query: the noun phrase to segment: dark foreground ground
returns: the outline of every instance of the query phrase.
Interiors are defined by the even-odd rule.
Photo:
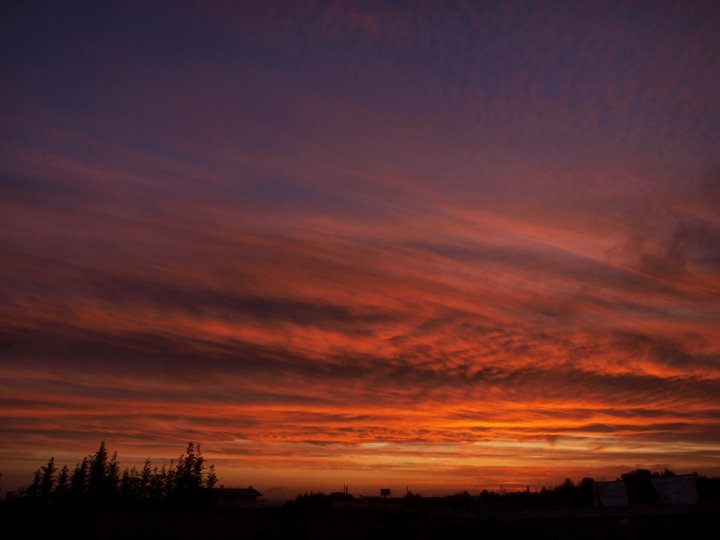
[[[110,539],[294,539],[432,539],[437,538],[540,539],[720,539],[720,513],[715,511],[659,516],[619,516],[506,519],[479,519],[471,513],[442,516],[416,510],[390,512],[380,509],[339,509],[316,512],[301,512],[291,509],[239,510],[173,510],[165,508],[32,508],[0,504],[0,536],[9,539],[35,538]]]

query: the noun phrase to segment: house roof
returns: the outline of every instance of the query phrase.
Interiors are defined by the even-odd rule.
[[[264,496],[261,493],[250,486],[251,487],[245,488],[215,488],[215,490],[218,494],[225,495],[242,498],[251,498],[260,497]]]

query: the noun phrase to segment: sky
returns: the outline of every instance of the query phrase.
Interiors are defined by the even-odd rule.
[[[31,481],[33,471],[51,457],[71,467],[105,440],[124,468],[149,457],[158,465],[178,456],[189,441],[199,442],[224,486],[254,486],[270,498],[292,497],[305,490],[377,494],[380,488],[431,494],[555,485],[566,477],[608,479],[638,467],[720,476],[720,3],[684,2],[271,2],[4,2],[0,8],[0,468],[3,491]]]

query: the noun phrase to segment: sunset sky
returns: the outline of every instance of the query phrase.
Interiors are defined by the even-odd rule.
[[[720,2],[674,2],[206,2],[180,8],[175,2],[3,2],[0,8],[0,468],[3,492],[28,482],[49,456],[71,467],[105,440],[124,466],[175,459],[189,441],[199,442],[224,486],[253,486],[269,497],[291,497],[306,489],[376,494],[381,487],[431,494],[556,484],[566,477],[608,479],[638,467],[720,475]]]

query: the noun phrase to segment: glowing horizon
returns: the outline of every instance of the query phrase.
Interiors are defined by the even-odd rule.
[[[200,442],[222,485],[252,485],[273,498],[309,490],[373,492],[383,486],[429,493],[551,485],[568,478],[611,478],[638,467],[720,475],[720,134],[718,6],[712,3],[615,5],[492,3],[478,10],[459,2],[420,6],[335,4],[184,8],[162,3],[151,6],[2,7],[0,113],[0,466],[6,490],[25,482],[50,457],[71,467],[104,439],[125,466],[177,457],[188,441]]]

